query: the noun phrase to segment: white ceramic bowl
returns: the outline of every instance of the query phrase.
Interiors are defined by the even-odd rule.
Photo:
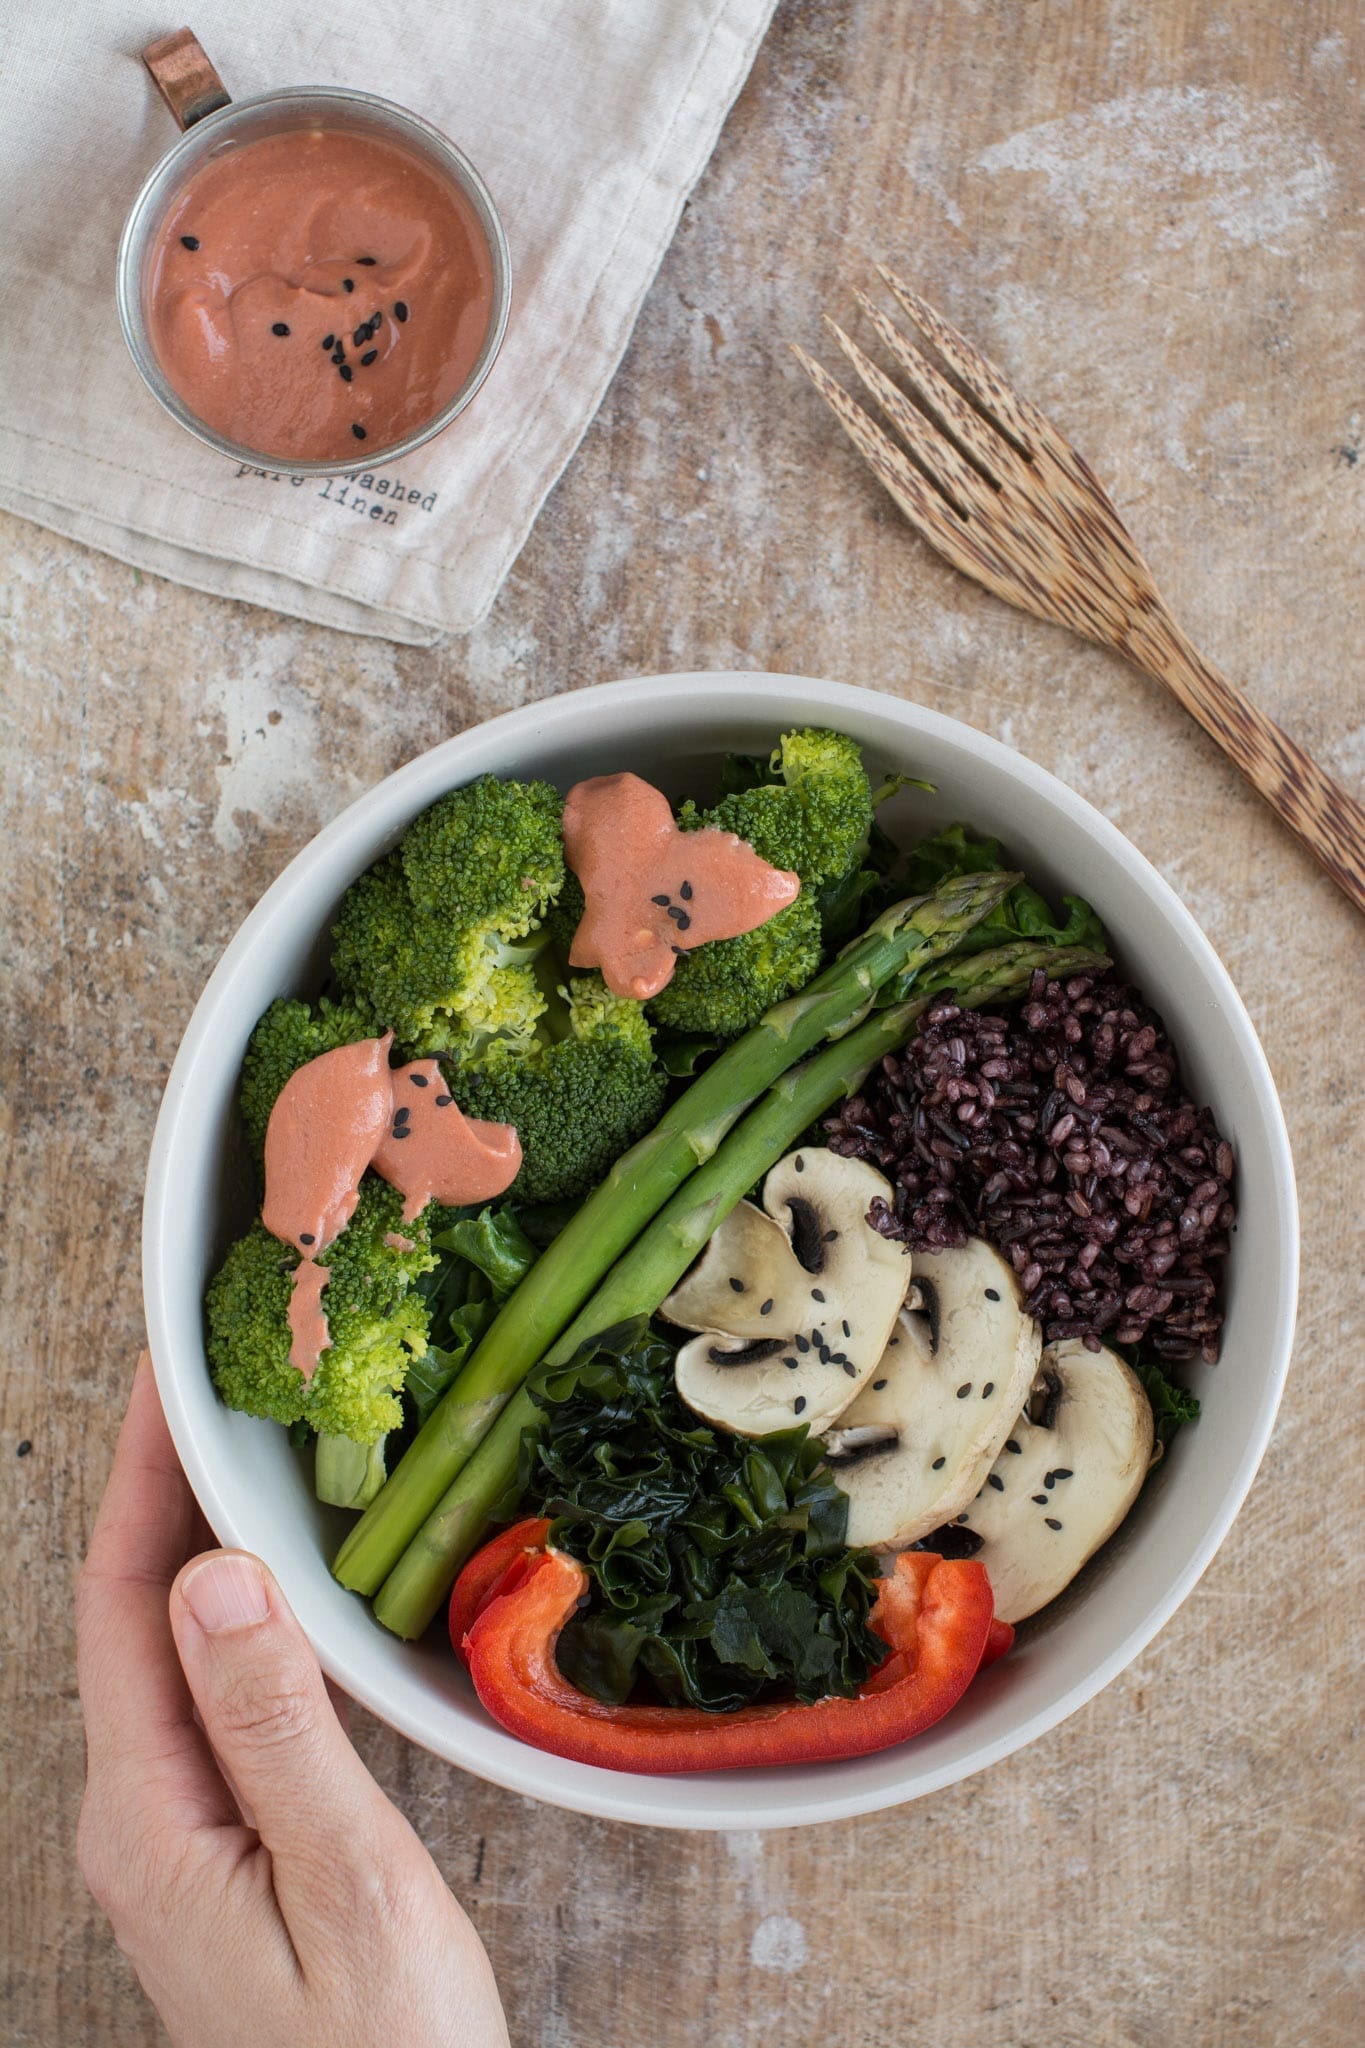
[[[177,1449],[206,1516],[222,1542],[259,1553],[275,1571],[330,1675],[344,1690],[425,1748],[493,1782],[572,1809],[620,1820],[685,1828],[753,1828],[832,1820],[886,1807],[955,1782],[1038,1738],[1091,1698],[1145,1647],[1206,1569],[1245,1497],[1269,1438],[1289,1358],[1296,1300],[1298,1233],[1291,1155],[1274,1084],[1249,1018],[1215,952],[1172,890],[1115,828],[1072,791],[1014,751],[949,718],[859,689],[802,678],[739,673],[645,678],[581,691],[511,713],[437,746],[377,786],[321,831],[267,891],[228,946],[191,1019],[168,1082],[151,1152],[145,1202],[143,1256],[146,1317],[158,1382]],[[931,779],[938,794],[902,791],[887,819],[894,834],[964,818],[996,835],[1039,886],[1089,897],[1115,937],[1122,965],[1166,1016],[1194,1096],[1209,1103],[1237,1151],[1239,1208],[1222,1363],[1192,1375],[1205,1409],[1197,1427],[1183,1431],[1116,1539],[949,1717],[914,1743],[852,1762],[680,1779],[635,1777],[568,1762],[521,1745],[489,1721],[438,1634],[419,1647],[399,1643],[331,1579],[326,1565],[347,1518],[320,1506],[283,1430],[224,1409],[205,1368],[201,1302],[206,1279],[249,1215],[249,1180],[235,1106],[240,1061],[254,1021],[275,995],[317,990],[334,911],[345,888],[440,794],[482,773],[545,776],[559,784],[628,766],[677,793],[708,789],[721,751],[766,749],[781,731],[803,723],[836,726],[862,741],[871,765]]]

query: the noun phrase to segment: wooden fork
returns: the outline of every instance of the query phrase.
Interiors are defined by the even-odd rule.
[[[953,383],[864,292],[855,295],[913,393],[913,400],[833,321],[825,322],[863,384],[910,451],[906,454],[803,348],[793,351],[868,464],[913,525],[948,561],[1007,601],[1115,649],[1170,690],[1305,844],[1357,908],[1365,909],[1365,810],[1277,725],[1202,657],[1177,626],[1156,589],[1151,572],[1089,467],[1034,405],[1019,396],[996,367],[888,268],[877,269],[897,303],[957,379]]]

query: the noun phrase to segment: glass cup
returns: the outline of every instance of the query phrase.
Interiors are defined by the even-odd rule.
[[[405,458],[442,432],[468,405],[488,375],[505,333],[512,298],[507,240],[489,192],[473,164],[446,136],[419,116],[378,96],[350,89],[291,87],[233,102],[193,33],[186,29],[144,49],[143,59],[183,133],[149,173],[125,221],[117,258],[117,302],[124,338],[145,385],[166,411],[199,440],[237,462],[290,475],[336,475],[346,466],[335,457],[319,460],[284,457],[231,440],[200,419],[171,385],[152,346],[147,317],[151,267],[161,225],[189,179],[209,157],[223,149],[270,134],[322,125],[369,134],[405,147],[457,188],[472,211],[487,245],[492,267],[492,294],[488,330],[470,371],[450,400],[423,425],[385,447],[364,451],[367,470]]]

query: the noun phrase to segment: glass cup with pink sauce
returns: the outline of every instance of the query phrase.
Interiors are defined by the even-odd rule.
[[[326,474],[406,458],[463,412],[488,374],[505,332],[511,301],[507,242],[490,194],[470,160],[428,121],[377,96],[342,88],[286,88],[233,103],[197,40],[184,29],[143,51],[144,60],[184,133],[151,171],[127,216],[117,259],[120,322],[134,361],[152,394],[190,433],[235,460],[292,474]]]

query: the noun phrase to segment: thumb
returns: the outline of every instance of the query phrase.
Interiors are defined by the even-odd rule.
[[[213,1551],[184,1565],[170,1591],[170,1618],[178,1653],[205,1733],[230,1784],[275,1861],[277,1891],[287,1884],[290,1863],[303,1870],[353,1855],[358,1824],[372,1819],[383,1798],[343,1733],[314,1653],[271,1574],[257,1558],[241,1551]]]

